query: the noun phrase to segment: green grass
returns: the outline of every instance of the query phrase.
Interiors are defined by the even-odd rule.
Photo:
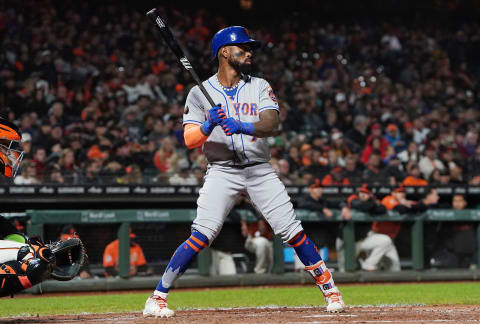
[[[480,283],[476,282],[450,283],[400,284],[340,286],[346,303],[350,305],[414,304],[477,304],[480,293]],[[169,305],[174,309],[232,307],[251,307],[276,305],[283,306],[313,306],[324,305],[319,288],[304,286],[298,287],[272,288],[243,288],[237,289],[186,291],[172,291],[169,297]],[[95,313],[141,311],[149,293],[135,293],[109,294],[99,293],[94,295],[55,297],[5,298],[0,299],[0,317],[34,315]]]

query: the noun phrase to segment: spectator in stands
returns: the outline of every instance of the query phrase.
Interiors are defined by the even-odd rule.
[[[385,168],[382,172],[385,178],[389,180],[389,184],[392,186],[396,186],[397,184],[402,182],[406,176],[404,171],[403,170],[403,166],[397,154],[394,154],[387,160],[384,162],[387,164]]]
[[[355,158],[351,153],[345,160],[345,167],[343,171],[344,173],[344,177],[348,179],[353,183],[357,183],[361,181],[362,175],[362,170],[358,164],[356,159]]]
[[[413,122],[413,126],[414,130],[413,131],[413,139],[416,144],[421,145],[426,142],[428,134],[430,133],[430,129],[426,127],[425,126],[425,121],[423,116],[419,116],[419,117],[414,119]]]
[[[375,151],[369,156],[369,160],[366,168],[363,172],[362,179],[364,182],[368,182],[372,184],[380,185],[386,183],[387,179],[386,180],[382,171],[382,163],[380,153],[379,151]]]
[[[332,132],[331,141],[332,145],[331,146],[333,150],[337,153],[338,158],[342,160],[341,165],[345,165],[343,161],[346,156],[350,154],[350,148],[345,144],[342,132],[336,130]]]
[[[431,184],[434,186],[450,185],[450,171],[446,169],[442,169],[442,170],[435,169],[433,172],[431,177],[432,179],[433,180]]]
[[[101,168],[101,163],[95,160],[91,160],[93,161],[88,161],[85,170],[84,174],[81,174],[77,177],[79,184],[102,184],[103,181],[99,175]]]
[[[390,146],[394,148],[395,152],[398,153],[402,151],[406,148],[404,142],[401,137],[399,133],[398,126],[393,123],[388,124],[388,125],[386,129],[386,133],[385,138],[389,143]]]
[[[370,216],[382,215],[386,214],[386,209],[376,198],[365,183],[360,189],[359,187],[357,194],[353,194],[348,197],[346,205],[342,208],[341,213],[342,217],[347,221],[351,220],[353,210],[365,213]],[[375,238],[372,232],[369,232],[370,226],[366,223],[357,223],[355,226],[355,237],[356,241],[355,252],[356,259],[362,251],[367,254],[367,261],[371,255],[386,254],[393,254],[395,247],[391,241],[391,240]],[[340,272],[345,270],[344,243],[341,234],[336,240],[337,259]]]
[[[26,159],[23,163],[22,168],[22,172],[21,174],[16,176],[14,180],[14,183],[18,185],[32,185],[39,184],[40,182],[37,176],[37,172],[36,165],[34,162],[27,160]]]
[[[147,265],[147,263],[142,249],[140,245],[136,241],[137,235],[130,230],[130,267],[129,274],[130,276],[141,275],[150,275],[152,272]],[[105,272],[105,277],[113,277],[118,276],[119,270],[119,240],[117,239],[107,245],[104,251],[103,256],[103,264]]]
[[[254,272],[259,274],[262,273],[266,273],[270,272],[273,265],[273,232],[271,228],[265,220],[261,219],[256,222],[248,224],[245,220],[241,220],[241,233],[245,239],[245,249],[255,255],[255,263]]]
[[[413,141],[408,144],[408,146],[407,150],[403,150],[402,152],[398,153],[398,156],[402,163],[407,163],[410,161],[418,162],[420,159],[420,154],[418,150],[418,144]]]
[[[33,157],[32,154],[32,136],[28,133],[23,133],[22,135],[22,139],[20,143],[20,148],[24,153],[24,158],[25,160],[34,158]]]
[[[125,168],[125,175],[121,176],[116,179],[116,183],[124,185],[133,184],[142,184],[143,182],[143,176],[142,172],[140,168],[137,164],[133,164],[128,166]]]
[[[361,160],[364,164],[368,164],[370,160],[370,156],[375,153],[375,154],[379,154],[382,159],[385,158],[387,150],[388,144],[388,140],[387,142],[384,138],[378,137],[369,137],[371,138],[367,139],[367,143],[364,150],[363,151],[362,155]]]
[[[467,167],[466,169],[468,178],[471,179],[475,177],[480,175],[480,145],[476,146],[476,151],[475,156],[474,156],[468,159],[467,163]]]
[[[406,176],[401,185],[406,186],[427,186],[428,182],[421,178],[421,174],[419,166],[414,162],[410,163],[409,163],[407,167],[408,173],[407,178]]]
[[[459,167],[459,164],[455,161],[454,148],[449,146],[445,146],[441,145],[439,149],[440,155],[440,160],[447,170],[451,170],[455,168]]]
[[[169,179],[169,183],[172,185],[197,185],[199,184],[197,179],[194,175],[194,174],[189,172],[189,167],[187,159],[183,159],[178,162],[178,172],[172,175]]]
[[[44,182],[48,184],[61,184],[65,183],[63,174],[62,174],[60,166],[57,164],[53,164],[48,167],[47,168],[45,174]]]
[[[63,227],[60,233],[59,241],[60,240],[65,241],[69,239],[76,238],[80,238],[77,231],[73,225],[72,224],[68,224]],[[78,275],[79,278],[82,279],[92,278],[93,276],[90,270],[88,262],[88,258],[87,261],[82,267]]]
[[[366,143],[367,135],[368,122],[368,118],[363,115],[358,115],[354,117],[353,127],[346,132],[345,136],[350,142],[355,144],[358,149],[363,149]]]
[[[478,144],[478,130],[474,129],[472,129],[466,134],[465,143],[465,148],[467,152],[467,158],[471,158],[476,155],[475,154],[476,148]]]
[[[40,181],[44,178],[43,177],[45,172],[46,164],[46,158],[47,158],[45,149],[41,147],[34,149],[34,153],[32,161],[35,164],[37,175]]]
[[[436,158],[436,151],[434,146],[431,145],[426,148],[425,152],[425,156],[420,159],[419,163],[419,167],[422,174],[424,178],[425,179],[429,180],[432,173],[435,169],[437,169],[441,170],[445,168],[443,164],[440,160]]]
[[[160,172],[165,173],[172,173],[176,170],[178,162],[180,159],[180,155],[176,152],[173,140],[169,137],[167,137],[162,140],[161,148],[155,153],[154,158],[154,162],[155,166]]]
[[[278,175],[283,184],[287,186],[289,185],[293,185],[294,181],[290,172],[290,167],[289,163],[287,159],[279,159],[277,163],[277,168],[279,169],[276,169]]]
[[[297,171],[303,166],[298,147],[294,145],[293,145],[289,147],[288,151],[288,155],[287,159],[289,163],[290,168],[290,172],[295,172]],[[480,172],[480,168],[479,166],[479,170]]]

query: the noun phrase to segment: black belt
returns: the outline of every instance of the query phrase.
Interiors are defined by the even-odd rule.
[[[266,163],[268,162],[256,162],[252,163],[243,165],[230,165],[227,167],[231,167],[237,169],[243,169],[254,166]]]

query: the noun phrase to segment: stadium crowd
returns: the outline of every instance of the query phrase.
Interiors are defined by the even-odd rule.
[[[458,26],[434,24],[328,23],[312,20],[305,25],[285,20],[273,27],[261,26],[249,20],[241,22],[265,45],[254,54],[255,74],[270,81],[280,104],[281,132],[270,140],[271,162],[286,185],[306,185],[318,177],[324,186],[360,183],[415,186],[434,184],[480,184],[479,108],[480,30],[478,23],[468,23]],[[187,150],[183,142],[182,117],[186,95],[194,83],[168,48],[157,42],[143,13],[121,5],[106,4],[78,3],[68,0],[60,5],[51,1],[28,1],[0,13],[1,52],[0,57],[0,114],[19,123],[24,135],[21,145],[26,154],[21,173],[15,180],[15,184],[59,183],[74,184],[128,184],[147,183],[196,185],[201,183],[208,163],[201,149]],[[215,62],[209,61],[211,36],[231,22],[201,9],[188,14],[161,8],[200,76],[206,78],[215,72]]]

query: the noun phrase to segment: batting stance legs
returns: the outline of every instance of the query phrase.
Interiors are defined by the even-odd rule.
[[[336,312],[343,311],[344,305],[339,290],[335,285],[332,276],[322,260],[315,245],[305,234],[300,222],[296,217],[292,204],[284,186],[268,163],[264,163],[257,165],[239,169],[214,165],[209,167],[203,188],[199,192],[197,216],[192,225],[192,234],[175,252],[153,294],[147,301],[144,311],[145,316],[171,317],[175,313],[167,307],[167,299],[169,290],[176,278],[185,272],[194,256],[213,241],[221,229],[225,218],[231,210],[234,204],[235,198],[240,192],[247,191],[253,203],[261,212],[272,228],[275,234],[281,237],[283,241],[291,245],[322,292],[327,302],[327,311]]]

